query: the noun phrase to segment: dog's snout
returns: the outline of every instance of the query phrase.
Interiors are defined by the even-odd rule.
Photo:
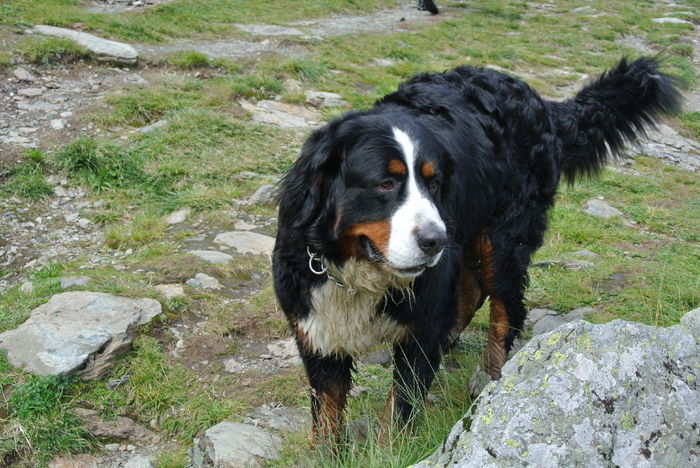
[[[442,250],[447,243],[447,235],[445,229],[434,224],[430,224],[430,225],[419,231],[416,236],[418,245],[423,252],[428,255],[436,255]]]

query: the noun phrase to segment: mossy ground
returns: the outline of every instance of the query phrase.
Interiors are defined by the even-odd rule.
[[[164,301],[165,316],[146,330],[107,378],[131,375],[128,384],[110,390],[103,380],[89,383],[36,379],[0,361],[0,381],[3,391],[0,448],[6,461],[27,466],[45,464],[53,453],[97,450],[99,442],[88,437],[70,411],[77,406],[91,406],[106,416],[127,415],[146,425],[156,419],[159,432],[178,441],[182,449],[158,456],[160,467],[183,467],[190,438],[225,418],[240,418],[255,405],[275,401],[290,406],[307,407],[305,379],[301,367],[288,368],[275,375],[225,375],[220,356],[236,355],[245,339],[285,336],[285,324],[272,294],[268,259],[240,257],[232,266],[209,266],[182,252],[183,241],[204,231],[229,230],[238,217],[274,218],[274,207],[240,204],[262,184],[275,181],[293,162],[307,132],[255,124],[236,101],[276,97],[297,104],[302,96],[285,93],[281,84],[290,77],[307,87],[340,93],[354,107],[364,108],[414,72],[443,70],[464,63],[499,67],[524,79],[545,96],[563,98],[624,55],[640,55],[625,38],[636,37],[654,52],[663,51],[667,70],[694,86],[697,77],[684,38],[693,29],[687,25],[655,24],[650,19],[675,9],[645,1],[534,3],[486,0],[466,2],[446,1],[443,20],[391,34],[354,34],[305,43],[309,53],[303,57],[265,56],[259,60],[215,61],[195,52],[174,53],[149,66],[163,69],[160,80],[111,93],[102,105],[81,118],[107,130],[103,137],[85,136],[71,142],[27,153],[21,165],[0,169],[0,196],[20,196],[31,209],[40,210],[52,193],[44,178],[49,173],[62,174],[88,190],[90,198],[107,201],[87,216],[106,233],[103,253],[133,250],[116,265],[85,268],[81,257],[36,268],[26,274],[35,287],[28,293],[15,286],[0,297],[0,330],[15,328],[37,306],[59,291],[58,277],[75,273],[92,277],[88,288],[122,295],[158,297],[154,284],[184,281],[201,271],[225,281],[233,296],[242,291],[252,293],[245,306],[231,302],[231,296],[191,291],[187,298]],[[534,260],[566,258],[569,253],[585,249],[598,253],[594,267],[573,271],[560,267],[532,268],[526,305],[565,312],[584,305],[595,308],[594,320],[628,319],[655,325],[670,325],[700,303],[700,203],[699,176],[640,155],[630,168],[603,171],[599,178],[560,188],[545,243]],[[244,37],[234,23],[278,23],[339,13],[360,13],[398,4],[392,1],[176,1],[147,9],[146,13],[88,14],[73,0],[27,1],[0,1],[0,21],[8,35],[34,22],[82,28],[121,40],[157,43],[177,38]],[[352,441],[340,454],[310,449],[304,434],[290,441],[274,466],[400,467],[422,459],[440,444],[452,424],[470,406],[466,383],[478,360],[489,318],[483,307],[458,347],[447,357],[451,371],[439,373],[428,408],[414,432],[392,431],[388,442]],[[349,419],[366,415],[376,422],[390,387],[391,371],[376,364],[358,367],[357,383],[371,389],[350,402]],[[189,324],[204,320],[212,338],[208,369],[171,352],[177,340],[168,329],[175,324]],[[15,50],[0,56],[0,66],[9,64],[9,56],[43,65],[58,60],[89,59],[83,51],[64,43],[17,39]],[[584,213],[586,199],[600,196],[621,210],[633,225],[625,225],[620,219],[602,220]],[[192,208],[196,222],[173,230],[163,220],[164,215],[180,207]],[[699,138],[697,113],[684,113],[674,125],[692,137]],[[29,392],[46,408],[42,416],[15,403]],[[164,118],[168,124],[150,133],[126,132]],[[260,174],[261,178],[241,178],[242,170]],[[348,109],[325,110],[325,119]],[[43,425],[48,413],[57,426]],[[391,65],[379,65],[375,59],[391,59]]]

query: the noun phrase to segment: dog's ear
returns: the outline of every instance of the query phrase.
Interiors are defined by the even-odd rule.
[[[300,156],[291,169],[282,180],[279,200],[280,210],[280,216],[286,216],[288,224],[295,228],[305,228],[314,222],[323,211],[323,206],[329,206],[330,202],[329,198],[334,194],[333,185],[339,174],[343,148],[342,143],[336,139],[337,128],[342,122],[334,121],[312,133],[303,145]]]

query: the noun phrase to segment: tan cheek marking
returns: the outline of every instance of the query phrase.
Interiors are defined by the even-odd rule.
[[[359,236],[363,235],[368,237],[380,251],[384,257],[387,257],[390,233],[391,229],[389,220],[382,220],[378,221],[357,224],[350,226],[346,231],[342,243],[342,249],[347,257],[355,256],[359,257],[360,247],[357,241]]]
[[[388,171],[393,174],[398,175],[403,175],[407,174],[407,168],[405,164],[401,161],[397,159],[390,159],[388,166]]]
[[[422,166],[421,171],[423,175],[425,178],[429,178],[433,177],[436,173],[436,169],[434,163],[430,161],[426,161]]]

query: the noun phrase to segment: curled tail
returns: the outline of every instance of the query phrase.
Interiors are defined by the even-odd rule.
[[[615,157],[623,148],[625,144],[645,135],[646,127],[653,127],[662,115],[671,115],[680,111],[682,99],[678,86],[680,80],[659,71],[659,63],[655,58],[643,57],[630,63],[624,58],[613,68],[604,73],[593,82],[585,87],[572,99],[562,102],[547,102],[548,106],[553,115],[562,150],[560,162],[561,171],[572,183],[576,176],[594,174],[602,168],[610,157]]]

